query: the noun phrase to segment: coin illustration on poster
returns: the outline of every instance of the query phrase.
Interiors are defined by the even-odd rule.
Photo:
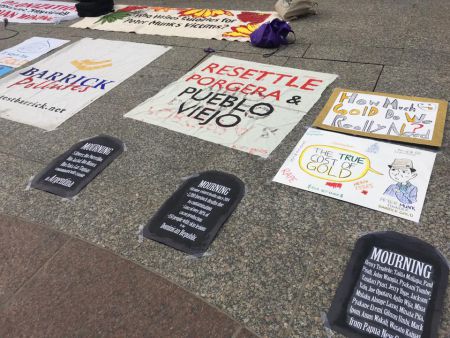
[[[227,173],[216,171],[206,171],[190,178],[166,201],[144,228],[144,237],[160,242],[183,252],[194,255],[201,255],[206,251],[222,226],[233,212],[244,195],[245,186],[243,182],[235,176]]]
[[[448,280],[448,263],[442,254],[429,244],[416,238],[393,232],[378,232],[363,236],[357,242],[343,278],[337,290],[328,315],[328,319],[332,329],[349,337],[411,338],[436,337],[442,312],[442,307]]]
[[[116,158],[123,152],[124,148],[123,142],[116,138],[105,135],[101,135],[79,142],[73,146],[67,151],[52,161],[47,167],[34,177],[31,183],[31,187],[37,189],[46,191],[65,198],[70,198],[75,196]]]

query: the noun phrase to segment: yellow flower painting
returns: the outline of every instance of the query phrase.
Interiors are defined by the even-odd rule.
[[[253,33],[259,26],[259,24],[249,24],[245,25],[241,25],[236,27],[231,27],[231,32],[227,32],[222,35],[225,37],[245,37],[249,38],[251,33]]]
[[[187,10],[183,10],[178,13],[182,16],[189,16],[201,18],[214,17],[223,15],[230,16],[234,16],[232,15],[234,14],[229,11],[225,10],[203,9],[185,9]]]

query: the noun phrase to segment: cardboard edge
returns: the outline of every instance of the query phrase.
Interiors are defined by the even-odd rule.
[[[442,145],[445,123],[448,106],[448,102],[444,100],[402,95],[380,92],[363,91],[340,88],[335,88],[324,106],[314,121],[312,126],[323,129],[346,134],[360,136],[377,139],[394,141],[411,144],[415,144],[438,147]],[[331,126],[324,124],[323,122],[331,109],[338,96],[344,91],[358,93],[362,94],[381,95],[402,99],[431,102],[440,104],[436,115],[435,126],[433,132],[432,140],[424,140],[411,138],[407,138],[399,136],[391,136],[374,134],[353,130],[349,130]]]

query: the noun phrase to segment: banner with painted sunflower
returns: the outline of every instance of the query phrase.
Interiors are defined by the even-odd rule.
[[[86,28],[109,31],[132,32],[140,34],[145,34],[171,36],[188,37],[208,39],[221,39],[237,41],[249,41],[250,34],[258,28],[262,23],[278,17],[277,12],[260,12],[238,11],[215,9],[194,9],[190,8],[186,9],[162,7],[134,6],[126,6],[120,5],[115,7],[115,11],[101,17],[85,18],[71,26],[77,28]]]

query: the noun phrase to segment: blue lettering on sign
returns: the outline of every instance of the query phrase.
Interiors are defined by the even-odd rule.
[[[92,87],[90,88],[105,90],[109,84],[113,83],[116,81],[103,79],[81,75],[70,74],[70,73],[65,74],[61,72],[51,72],[48,70],[41,70],[32,66],[31,68],[24,71],[19,74],[28,77],[34,77],[46,80],[55,81],[64,83],[69,84],[77,84],[80,86]]]

